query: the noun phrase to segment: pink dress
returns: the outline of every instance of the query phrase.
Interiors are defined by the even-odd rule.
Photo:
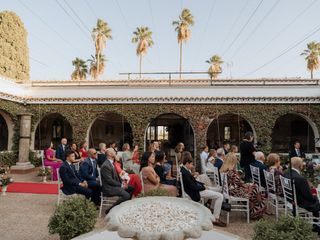
[[[50,156],[48,157],[53,158],[55,155],[55,151],[53,149],[47,148],[49,149],[45,150],[45,155],[44,166],[50,166],[52,171],[52,179],[53,181],[57,181],[58,179],[57,173],[57,169],[62,165],[62,163],[53,161],[48,159],[47,156]]]

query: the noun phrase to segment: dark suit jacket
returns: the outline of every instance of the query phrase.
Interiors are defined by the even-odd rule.
[[[307,181],[307,179],[294,170],[292,170],[292,177],[294,180],[295,187],[296,191],[297,202],[298,206],[307,210],[311,212],[319,211],[320,208],[318,198],[312,195],[311,190]],[[288,170],[285,174],[285,178],[290,178],[290,173]]]
[[[220,169],[223,164],[223,160],[221,160],[221,159],[217,157],[215,160],[214,166],[218,168],[219,171]]]
[[[298,157],[305,158],[305,154],[301,149],[300,147],[299,152],[300,150],[300,156],[298,156],[296,150],[294,149],[291,150],[289,154],[290,159],[293,157]]]
[[[80,166],[80,175],[84,180],[89,181],[96,181],[97,176],[98,178],[97,164],[96,162],[95,167],[93,165],[90,159],[91,158],[86,158],[82,163]]]
[[[67,150],[67,146],[65,146],[65,150],[63,150],[63,148],[62,144],[60,144],[57,149],[56,152],[56,157],[57,159],[61,159],[62,161],[66,161],[66,157],[65,154]]]
[[[102,164],[105,162],[106,158],[106,154],[102,153],[99,153],[97,157],[97,163],[100,168],[101,168]]]
[[[61,189],[64,193],[68,195],[73,194],[76,192],[75,188],[79,187],[79,183],[80,183],[83,181],[76,171],[75,172],[66,160],[61,166],[59,170],[60,177],[63,183],[63,187]]]
[[[197,181],[188,170],[183,167],[181,167],[181,171],[183,182],[184,189],[185,191],[190,197],[193,201],[199,202],[201,197],[200,196],[200,191],[206,190],[203,184],[203,183]]]
[[[263,170],[266,170],[267,172],[268,168],[265,164],[264,164],[259,161],[255,160],[254,162],[249,165],[251,165],[255,167],[259,168],[260,175],[260,179],[261,185],[262,187],[266,188],[266,183]]]
[[[121,192],[125,190],[121,187],[121,181],[114,167],[110,162],[108,159],[102,164],[101,169],[101,175],[102,187],[102,191],[105,196],[116,196]]]

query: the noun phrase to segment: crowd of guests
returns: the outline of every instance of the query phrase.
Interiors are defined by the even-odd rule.
[[[215,219],[212,224],[219,226],[226,226],[219,218],[224,197],[220,188],[213,188],[208,175],[214,172],[214,168],[218,169],[219,174],[224,173],[227,177],[229,192],[231,196],[249,199],[250,219],[260,219],[266,212],[266,192],[261,191],[261,187],[266,188],[266,183],[263,171],[269,171],[274,174],[276,186],[276,195],[283,196],[280,178],[282,176],[295,179],[297,202],[299,206],[313,213],[314,216],[319,216],[320,206],[318,199],[312,192],[309,183],[301,174],[305,155],[301,150],[299,141],[294,143],[294,147],[290,154],[292,166],[292,171],[290,175],[284,172],[281,166],[280,155],[271,152],[266,159],[263,152],[257,151],[253,143],[253,136],[252,132],[247,132],[239,148],[226,142],[221,148],[209,150],[208,146],[204,146],[200,155],[202,175],[195,171],[195,162],[190,152],[186,151],[183,143],[179,143],[175,149],[175,162],[167,157],[165,152],[161,151],[159,142],[155,141],[149,146],[147,151],[140,155],[138,146],[134,146],[133,151],[128,143],[124,144],[120,153],[115,142],[99,144],[99,151],[93,148],[87,149],[88,145],[85,141],[80,144],[80,148],[74,143],[69,146],[64,137],[55,152],[52,143],[45,152],[45,165],[53,167],[53,180],[57,180],[56,169],[59,169],[60,176],[63,183],[62,191],[66,194],[81,194],[90,199],[99,207],[101,192],[107,197],[117,196],[118,199],[113,206],[138,196],[144,189],[145,193],[157,189],[164,189],[171,197],[181,197],[181,179],[185,193],[194,201],[206,200],[206,206],[211,209]],[[252,182],[250,166],[259,167],[260,177],[260,186]],[[107,215],[112,207],[106,210]]]

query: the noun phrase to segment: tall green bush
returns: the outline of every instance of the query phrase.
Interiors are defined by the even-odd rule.
[[[27,42],[27,31],[25,30],[23,22],[20,19],[14,12],[5,11],[0,13],[0,74],[9,78],[20,80],[24,81],[29,80],[29,52]]]
[[[278,221],[270,221],[270,219],[265,219],[261,220],[256,224],[254,228],[255,234],[252,240],[307,240],[311,240],[316,239],[315,235],[312,231],[312,225],[308,223],[304,220],[300,218],[295,218],[282,216]]]
[[[92,231],[97,220],[97,216],[96,209],[95,205],[90,201],[82,197],[78,196],[76,197],[71,197],[62,202],[56,209],[52,217],[50,218],[48,226],[50,234],[59,234],[61,240],[68,240],[85,233]]]

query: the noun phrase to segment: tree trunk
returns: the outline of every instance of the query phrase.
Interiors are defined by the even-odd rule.
[[[180,81],[182,78],[182,40],[180,43]]]
[[[141,81],[142,71],[142,56],[140,53],[139,58],[140,58],[139,61],[139,78]]]
[[[99,75],[99,60],[100,62],[99,55],[101,54],[97,53],[97,76]],[[97,78],[97,77],[96,77],[96,78]]]
[[[309,71],[311,72],[311,79],[313,79],[313,70]]]

